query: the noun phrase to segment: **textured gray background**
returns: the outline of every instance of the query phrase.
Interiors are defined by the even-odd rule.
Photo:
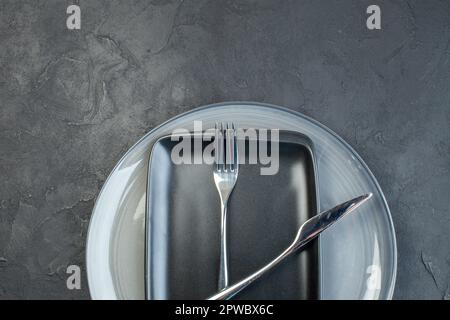
[[[79,1],[82,11],[82,30],[68,31],[65,25],[67,5],[78,2],[58,1],[0,1],[0,298],[90,298],[84,274],[81,290],[67,291],[65,269],[68,264],[78,264],[84,269],[85,240],[90,215],[96,197],[109,172],[129,147],[151,128],[177,114],[205,104],[229,100],[250,100],[283,105],[315,118],[339,134],[359,152],[380,182],[392,211],[398,242],[398,275],[394,298],[442,299],[450,283],[450,216],[449,212],[450,168],[449,150],[450,128],[450,1],[279,1],[257,0],[225,1]],[[382,31],[367,31],[365,10],[369,4],[382,5]]]

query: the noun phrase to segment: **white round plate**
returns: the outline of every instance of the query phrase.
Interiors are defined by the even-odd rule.
[[[364,193],[373,192],[373,198],[359,209],[358,214],[350,215],[335,225],[332,232],[326,232],[321,235],[322,299],[392,299],[396,274],[397,256],[395,234],[389,209],[378,183],[368,168],[352,148],[328,128],[299,113],[271,105],[244,102],[217,104],[196,109],[171,119],[147,134],[128,151],[114,168],[98,196],[90,221],[86,253],[88,282],[92,299],[144,299],[144,220],[148,158],[152,145],[159,137],[170,134],[177,128],[192,130],[194,121],[202,120],[204,128],[213,127],[216,121],[233,122],[243,128],[264,128],[296,131],[307,135],[314,144],[317,163],[320,210],[328,209],[339,203]]]

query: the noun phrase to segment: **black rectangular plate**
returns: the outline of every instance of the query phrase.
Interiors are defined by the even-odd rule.
[[[220,199],[213,180],[213,165],[199,164],[190,164],[175,165],[171,160],[171,150],[177,142],[165,137],[158,140],[153,147],[149,161],[146,225],[146,299],[204,299],[218,291],[217,285],[218,279],[220,247]],[[279,159],[279,170],[277,174],[269,176],[260,175],[260,164],[240,164],[238,181],[230,199],[228,212],[229,260],[230,283],[236,282],[269,262],[291,243],[302,223],[317,213],[316,171],[312,144],[308,138],[298,133],[280,130]],[[290,258],[274,270],[241,292],[235,299],[320,299],[320,281],[319,244],[317,240],[311,242],[303,251]]]

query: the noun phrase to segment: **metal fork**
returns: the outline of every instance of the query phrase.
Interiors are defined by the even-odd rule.
[[[220,260],[220,265],[218,286],[220,290],[228,286],[228,260],[227,237],[227,208],[229,197],[235,186],[238,176],[238,171],[239,167],[238,160],[238,148],[237,144],[236,131],[233,124],[227,124],[226,129],[222,123],[216,123],[215,130],[215,160],[216,164],[213,175],[214,175],[214,181],[220,196],[221,204],[221,237]]]

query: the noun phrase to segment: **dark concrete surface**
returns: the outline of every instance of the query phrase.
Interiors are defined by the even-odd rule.
[[[392,211],[398,242],[398,273],[394,298],[439,299],[449,295],[450,273],[450,157],[450,1],[279,1],[257,0],[223,1],[54,1],[0,1],[0,298],[90,298],[86,278],[82,278],[82,290],[68,291],[65,286],[67,265],[78,264],[84,269],[85,238],[93,204],[110,170],[131,145],[153,127],[175,115],[201,105],[229,100],[248,100],[272,103],[292,108],[318,120],[339,134],[359,152],[380,182]],[[366,7],[377,3],[382,9],[382,30],[370,31],[365,27]],[[81,31],[69,31],[66,27],[66,7],[74,3],[80,4],[82,12]]]

